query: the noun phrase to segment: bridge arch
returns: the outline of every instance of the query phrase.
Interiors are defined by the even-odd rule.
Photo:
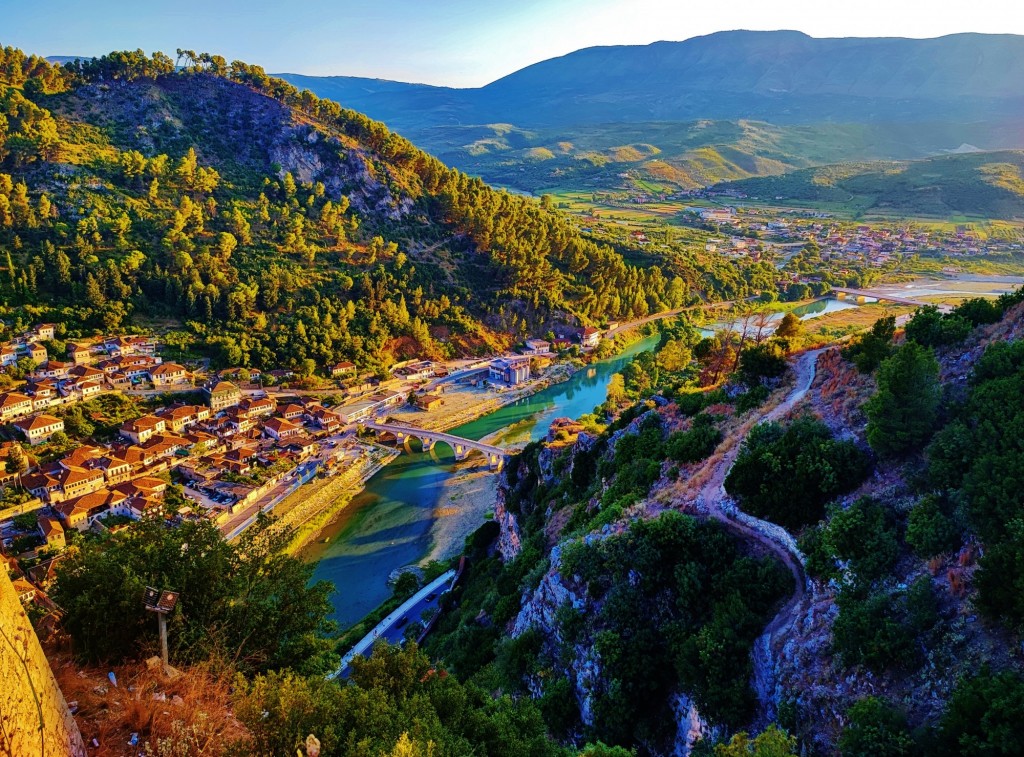
[[[362,427],[380,434],[392,435],[396,440],[397,445],[408,451],[412,451],[408,443],[413,439],[419,439],[425,452],[431,452],[438,443],[447,444],[452,450],[457,460],[462,460],[475,452],[480,452],[492,470],[500,470],[503,466],[507,454],[503,449],[486,443],[468,439],[444,432],[432,431],[402,424],[391,423],[365,422]]]

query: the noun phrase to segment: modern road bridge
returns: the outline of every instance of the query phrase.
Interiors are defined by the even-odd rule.
[[[837,299],[844,299],[848,296],[854,296],[857,300],[862,301],[869,299],[892,302],[899,304],[921,307],[937,304],[876,290],[865,290],[842,287],[833,287],[832,292],[836,294]],[[952,309],[949,305],[939,304],[938,309],[942,312],[948,312]]]

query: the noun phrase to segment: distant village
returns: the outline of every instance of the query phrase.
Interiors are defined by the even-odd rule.
[[[710,231],[713,236],[705,242],[705,250],[734,258],[749,258],[756,261],[769,254],[786,258],[811,242],[819,246],[822,260],[843,264],[881,268],[907,255],[926,254],[966,258],[982,255],[1022,251],[1024,244],[1019,240],[988,237],[966,224],[947,230],[920,224],[894,221],[890,222],[855,223],[838,219],[831,213],[809,209],[778,209],[741,204],[746,196],[733,190],[699,189],[661,197],[636,192],[624,197],[604,196],[602,201],[625,206],[669,201],[680,202],[682,220],[689,219],[690,225]],[[643,230],[631,232],[633,239],[641,246],[654,243]],[[710,200],[714,206],[684,204],[694,200]]]
[[[939,254],[957,257],[965,257],[1022,250],[1024,246],[1019,242],[987,238],[966,226],[959,227],[954,231],[940,231],[916,224],[863,224],[841,223],[826,213],[814,211],[792,211],[780,216],[773,210],[748,207],[723,207],[717,208],[689,207],[685,209],[705,222],[728,227],[737,233],[726,238],[708,241],[708,250],[726,252],[741,256],[774,244],[785,247],[795,243],[802,246],[812,242],[818,246],[823,260],[833,260],[882,267],[898,257],[917,254]]]
[[[358,438],[358,424],[408,404],[428,414],[445,403],[445,389],[453,384],[514,388],[526,384],[564,349],[590,350],[599,344],[602,332],[593,328],[565,328],[553,340],[528,339],[514,355],[444,364],[426,360],[403,362],[393,366],[386,380],[361,372],[350,361],[324,367],[323,373],[335,389],[337,402],[327,407],[314,395],[266,386],[264,381],[285,382],[294,374],[280,369],[265,377],[257,369],[233,368],[212,372],[163,359],[157,338],[135,334],[67,343],[66,360],[51,358],[45,346],[57,337],[56,324],[42,323],[0,347],[3,368],[28,367],[23,383],[0,393],[0,537],[7,566],[24,601],[52,610],[46,592],[66,546],[81,535],[120,530],[143,518],[161,518],[172,524],[201,517],[216,522],[227,539],[235,537],[256,518],[317,474],[329,474],[370,455],[373,445]],[[68,433],[67,413],[79,408],[94,422],[109,421],[102,401],[115,398],[138,411],[117,426],[115,439],[102,443]]]

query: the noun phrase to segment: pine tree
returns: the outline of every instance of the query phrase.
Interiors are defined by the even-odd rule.
[[[941,390],[938,380],[938,363],[931,349],[909,341],[891,357],[882,362],[878,370],[876,394],[864,405],[868,417],[867,438],[870,445],[878,454],[889,457],[896,457],[920,451],[933,432],[937,423],[941,397]]]

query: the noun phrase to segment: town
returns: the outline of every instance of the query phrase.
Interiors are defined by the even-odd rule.
[[[55,609],[45,593],[67,546],[77,540],[127,528],[143,518],[164,518],[170,526],[191,519],[209,519],[231,540],[316,476],[344,475],[344,484],[355,489],[398,452],[361,433],[360,424],[395,417],[400,423],[438,431],[532,391],[558,354],[591,352],[601,343],[601,332],[593,328],[564,329],[553,340],[527,339],[516,354],[446,363],[420,360],[398,362],[382,380],[346,361],[322,369],[327,390],[314,393],[287,388],[292,372],[234,368],[209,372],[204,361],[188,366],[162,358],[165,347],[152,335],[124,335],[68,342],[66,360],[52,359],[46,346],[58,338],[56,325],[43,322],[1,346],[7,389],[0,394],[0,488],[0,528],[5,562],[22,599],[44,614]]]
[[[810,247],[816,252],[816,274],[829,271],[841,277],[860,271],[887,271],[913,256],[946,260],[946,273],[955,273],[972,260],[991,255],[1019,254],[1024,247],[1024,239],[1019,224],[992,221],[980,224],[898,219],[854,220],[829,210],[757,203],[729,189],[704,188],[672,193],[628,192],[566,192],[559,207],[573,211],[585,232],[620,237],[626,227],[629,241],[640,248],[662,249],[667,228],[672,239],[733,260],[772,261],[781,272],[790,273],[786,265],[796,254]]]

